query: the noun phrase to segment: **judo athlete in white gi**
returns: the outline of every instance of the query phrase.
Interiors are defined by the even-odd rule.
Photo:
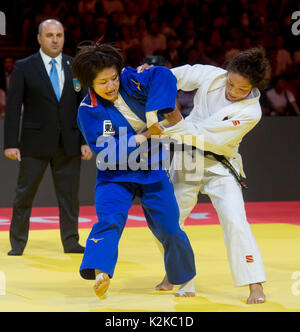
[[[106,292],[113,276],[118,256],[118,246],[134,196],[139,194],[148,225],[152,232],[164,247],[164,262],[168,278],[172,283],[183,286],[196,275],[194,256],[189,240],[179,225],[179,211],[169,175],[162,165],[163,153],[159,139],[149,147],[146,140],[150,133],[147,128],[155,132],[155,127],[159,119],[164,119],[161,113],[173,111],[177,95],[176,79],[169,69],[162,67],[156,67],[139,75],[135,69],[127,67],[122,70],[123,62],[121,54],[111,46],[106,44],[87,46],[81,49],[74,59],[72,69],[74,75],[82,85],[89,88],[89,92],[80,105],[78,112],[78,124],[86,140],[97,159],[97,181],[95,191],[95,203],[98,221],[93,227],[88,238],[80,270],[81,276],[86,279],[96,279],[94,289],[97,296],[101,298]],[[142,158],[143,153],[135,154],[144,143],[146,156],[150,155],[146,169],[132,169],[132,165],[136,165],[135,161]],[[157,164],[153,170],[153,163]]]
[[[186,91],[197,90],[194,100],[194,107],[189,116],[183,119],[177,111],[177,124],[164,130],[163,134],[178,139],[184,135],[203,136],[204,140],[204,150],[226,157],[240,176],[245,177],[243,169],[241,156],[238,152],[239,145],[243,138],[259,121],[261,117],[261,108],[259,103],[260,93],[258,88],[263,84],[268,63],[263,50],[258,47],[241,53],[231,61],[226,70],[208,65],[187,65],[171,69],[177,79],[177,88]],[[184,171],[178,171],[178,165],[186,152],[175,152],[170,172],[180,210],[180,223],[182,228],[186,219],[196,204],[199,192],[208,195],[216,211],[223,230],[226,248],[235,286],[249,285],[250,293],[247,303],[252,304],[265,302],[265,297],[261,283],[266,281],[265,273],[261,255],[246,218],[241,186],[231,171],[212,156],[205,156],[204,161],[204,173],[201,181],[192,182],[186,181]],[[160,285],[156,289],[167,290],[172,288],[166,277]],[[174,122],[174,113],[166,117]],[[200,153],[197,148],[192,153]],[[191,293],[196,290],[188,289]]]

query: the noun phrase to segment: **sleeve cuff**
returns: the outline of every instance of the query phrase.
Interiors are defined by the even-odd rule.
[[[185,125],[183,117],[178,123],[173,126],[169,127],[165,127],[164,125],[165,123],[164,121],[160,122],[160,123],[164,130],[163,133],[164,134],[168,135],[169,134],[186,134],[185,129]]]
[[[146,112],[146,116],[147,128],[149,128],[154,124],[158,122],[158,114],[157,116],[158,111],[149,111],[151,112]]]

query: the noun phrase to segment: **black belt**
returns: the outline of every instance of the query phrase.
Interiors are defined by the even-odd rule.
[[[209,151],[204,151],[204,156],[208,156],[209,155],[213,156],[216,160],[220,162],[227,168],[228,168],[233,175],[236,179],[242,188],[243,189],[248,189],[248,187],[245,181],[245,178],[240,175],[231,164],[223,155],[219,155]],[[179,145],[179,149],[176,151],[183,151],[186,149],[185,148],[194,150],[198,149],[194,146],[193,146],[182,144],[183,145]]]
[[[245,180],[246,179],[241,176],[240,175],[226,158],[222,155],[218,155],[212,152],[208,151],[204,151],[204,156],[211,155],[218,161],[222,163],[223,165],[229,169],[239,183],[241,185],[242,189],[248,189],[248,187],[245,181]]]

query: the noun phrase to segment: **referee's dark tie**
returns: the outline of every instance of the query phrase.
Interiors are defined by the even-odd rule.
[[[59,82],[58,73],[56,67],[56,61],[53,57],[51,60],[51,63],[52,65],[49,76],[58,101],[60,101],[60,91]]]

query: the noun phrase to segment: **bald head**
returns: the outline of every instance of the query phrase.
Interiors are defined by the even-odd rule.
[[[55,19],[48,19],[43,21],[39,24],[38,30],[38,34],[40,35],[42,34],[43,26],[48,24],[51,23],[56,24],[61,26],[63,30],[63,26],[62,23]]]
[[[64,29],[62,23],[54,19],[49,19],[40,23],[38,30],[38,34],[37,38],[41,48],[44,53],[53,58],[57,57],[62,51],[64,43]]]

